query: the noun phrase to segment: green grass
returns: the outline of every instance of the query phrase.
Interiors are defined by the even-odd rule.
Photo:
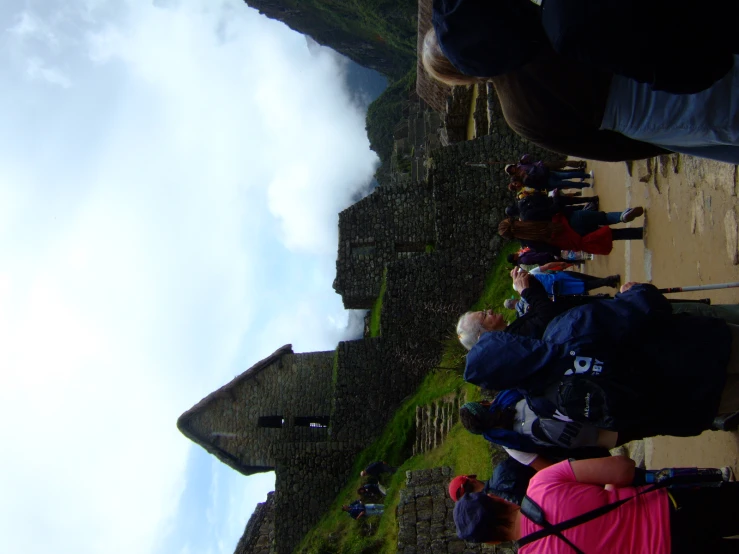
[[[336,553],[349,554],[369,552],[394,552],[397,539],[397,522],[394,514],[399,498],[399,492],[404,482],[406,470],[434,467],[440,463],[465,464],[464,459],[485,459],[488,466],[490,459],[489,448],[485,440],[478,437],[477,446],[481,451],[473,455],[450,441],[431,455],[409,457],[413,443],[416,407],[425,405],[450,393],[463,390],[473,395],[478,394],[476,387],[463,383],[460,373],[448,371],[437,371],[428,374],[414,395],[398,409],[380,437],[357,457],[352,472],[356,477],[339,494],[328,512],[303,540],[297,551],[315,554],[324,553]],[[357,498],[356,490],[365,480],[358,475],[365,466],[374,460],[383,460],[393,465],[401,466],[399,470],[386,481],[388,495],[385,501],[385,515],[381,518],[365,518],[355,521],[341,511],[341,506]],[[445,448],[448,452],[443,454]]]
[[[469,400],[480,399],[480,388],[464,382],[461,374],[466,353],[454,336],[445,342],[440,368],[451,368],[439,369],[428,374],[414,395],[398,409],[380,437],[357,457],[351,474],[356,476],[341,491],[328,511],[302,541],[296,551],[313,554],[353,554],[392,553],[396,549],[398,528],[395,512],[404,483],[406,471],[437,467],[445,465],[450,466],[459,474],[476,474],[482,479],[488,479],[492,472],[491,456],[494,451],[485,439],[467,432],[460,424],[455,425],[441,446],[422,455],[410,456],[414,435],[416,407],[426,405],[451,393],[463,394]],[[356,489],[365,481],[358,475],[365,466],[374,460],[383,460],[392,465],[399,466],[399,470],[384,481],[389,492],[385,500],[385,514],[380,518],[362,518],[356,522],[341,510],[341,506],[357,498]],[[471,309],[495,308],[503,310],[501,303],[513,293],[506,256],[520,248],[516,242],[504,248],[487,276],[484,291]],[[383,288],[373,311],[377,313],[378,326],[386,280],[383,276]]]
[[[520,244],[515,241],[506,245],[501,251],[486,278],[483,292],[478,300],[469,310],[473,311],[491,308],[505,315],[507,321],[515,320],[515,311],[504,309],[503,304],[504,300],[513,296],[518,296],[512,288],[512,282],[509,274],[511,269],[506,259],[508,255],[515,252],[520,248]],[[444,342],[444,346],[439,368],[456,370],[461,372],[464,368],[467,351],[458,341],[456,335],[452,333]]]
[[[384,269],[379,295],[372,308],[370,314],[370,322],[369,327],[370,333],[370,337],[376,337],[380,336],[381,330],[381,316],[383,300],[387,286],[387,268]]]
[[[519,250],[521,245],[517,242],[513,242],[506,245],[501,252],[486,278],[485,284],[483,292],[477,302],[472,306],[471,310],[478,310],[490,308],[505,314],[510,322],[515,316],[515,312],[511,310],[505,310],[503,307],[503,301],[512,296],[518,296],[513,289],[510,274],[511,267],[506,260],[507,256]]]
[[[488,479],[492,472],[490,444],[483,438],[469,433],[459,424],[454,426],[442,446],[430,452],[407,458],[408,445],[399,436],[412,437],[416,406],[426,405],[436,399],[456,391],[473,399],[479,398],[479,389],[462,381],[456,372],[435,372],[428,375],[415,395],[399,409],[381,437],[358,457],[353,470],[357,477],[341,491],[330,510],[305,538],[297,551],[315,554],[339,553],[344,554],[377,553],[392,553],[396,550],[398,527],[395,512],[404,483],[406,471],[430,468],[446,465],[454,468],[457,473],[476,474],[482,479]],[[358,476],[362,468],[375,459],[383,459],[389,463],[400,465],[399,470],[383,481],[389,493],[384,501],[385,512],[382,518],[365,518],[355,521],[341,511],[341,504],[347,504],[357,497],[356,490],[364,480]]]

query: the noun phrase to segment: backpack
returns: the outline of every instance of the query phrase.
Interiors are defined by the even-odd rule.
[[[615,358],[605,359],[583,355],[575,356],[575,352],[570,352],[574,359],[573,366],[540,390],[523,390],[524,394],[530,407],[541,417],[588,423],[600,428],[616,430],[635,425],[641,421],[644,414],[643,409],[649,409],[650,405],[644,394],[650,389],[648,379],[639,377],[638,364],[632,364],[633,370],[629,370],[626,361]]]

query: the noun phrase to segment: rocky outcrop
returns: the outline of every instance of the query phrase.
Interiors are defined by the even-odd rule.
[[[394,78],[402,77],[415,63],[416,20],[417,14],[415,2],[390,2],[377,4],[324,0],[248,0],[246,4],[270,18],[281,21],[296,31],[309,36],[319,43],[329,47],[346,56],[360,65]]]

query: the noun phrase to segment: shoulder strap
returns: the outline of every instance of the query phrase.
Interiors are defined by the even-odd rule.
[[[541,539],[550,535],[555,535],[562,539],[575,550],[577,554],[584,554],[580,550],[562,535],[562,531],[575,527],[597,518],[616,509],[622,505],[643,494],[665,487],[669,483],[663,482],[643,490],[639,492],[635,495],[600,507],[565,521],[552,525],[544,517],[543,510],[532,500],[528,496],[524,497],[521,510],[523,515],[544,528],[528,535],[516,541],[519,548],[525,545]],[[532,507],[524,512],[523,502]]]
[[[552,524],[545,518],[543,510],[538,504],[529,497],[525,496],[521,504],[521,513],[526,517],[546,530],[551,530],[549,534],[553,534],[565,542],[574,550],[576,554],[585,554],[560,532],[553,529]],[[534,534],[531,534],[519,540],[518,543],[519,547],[527,544],[526,540]]]

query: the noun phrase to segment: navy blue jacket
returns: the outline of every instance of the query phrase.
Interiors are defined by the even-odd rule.
[[[432,21],[440,48],[444,54],[458,70],[467,75],[478,77],[490,77],[515,71],[533,59],[549,44],[541,23],[541,10],[535,3],[518,0],[494,1],[482,0],[433,0]]]
[[[724,76],[734,65],[733,54],[737,51],[735,23],[739,13],[739,4],[734,0],[705,0],[684,2],[679,10],[671,0],[544,0],[541,23],[556,52],[574,61],[582,62],[651,85],[654,90],[662,90],[677,94],[696,93],[706,89]]]
[[[700,92],[724,76],[734,65],[733,54],[737,52],[735,23],[739,14],[739,3],[734,0],[703,0],[690,2],[678,10],[671,0],[544,0],[541,8],[528,0],[433,0],[433,24],[442,51],[458,70],[470,76],[494,77],[518,70],[549,47],[568,59],[652,85],[654,89],[680,94]]]
[[[619,408],[629,416],[617,431],[643,435],[666,434],[690,436],[709,428],[715,416],[724,384],[731,345],[731,336],[726,323],[721,320],[696,316],[672,315],[670,303],[652,285],[640,284],[612,299],[598,301],[574,308],[553,319],[540,339],[499,332],[485,333],[468,355],[464,377],[467,381],[492,390],[520,388],[530,397],[543,395],[548,386],[559,382],[566,373],[584,366],[590,358],[608,364],[623,386],[639,393],[640,401]]]
[[[536,474],[536,470],[528,466],[524,465],[509,457],[496,465],[492,477],[486,484],[484,490],[486,494],[490,493],[503,498],[508,501],[520,505],[525,494],[531,478]]]

